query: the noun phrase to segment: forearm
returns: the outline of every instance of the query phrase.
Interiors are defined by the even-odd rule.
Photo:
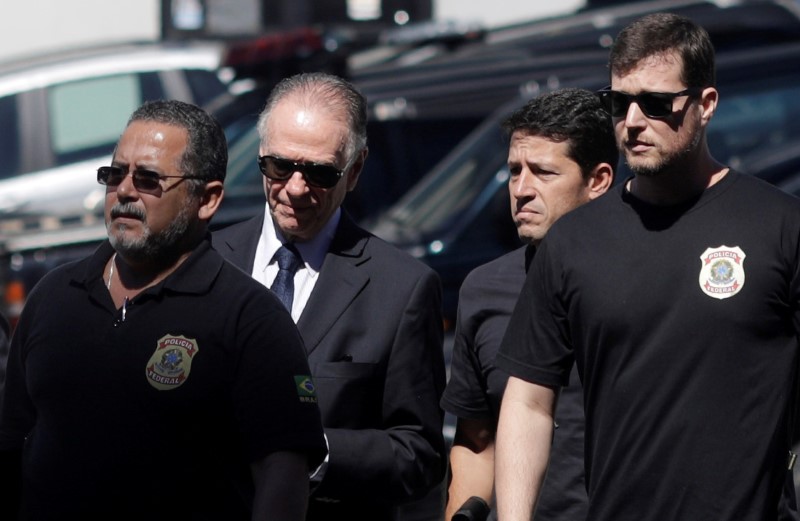
[[[268,455],[261,460],[251,465],[255,488],[252,521],[274,520],[285,521],[304,521],[308,502],[309,487],[308,482],[308,467],[305,454],[292,452],[276,452]]]
[[[445,515],[445,520],[450,520],[455,512],[473,495],[484,499],[487,503],[491,503],[494,483],[494,443],[489,443],[487,446],[478,451],[464,445],[454,444],[450,452],[451,482],[448,491],[448,498]]]
[[[526,388],[532,385],[511,377],[507,386],[501,409],[497,435],[496,464],[496,489],[499,519],[506,521],[529,521],[532,516],[545,474],[552,442],[553,428],[552,410],[555,406],[554,392],[552,402],[536,402],[525,396]]]

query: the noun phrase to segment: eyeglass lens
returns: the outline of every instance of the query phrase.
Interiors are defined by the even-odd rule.
[[[693,88],[674,93],[667,93],[645,92],[635,95],[627,94],[619,91],[607,90],[600,91],[600,98],[606,110],[610,113],[612,117],[626,117],[631,102],[635,102],[647,117],[656,118],[663,118],[672,114],[674,99],[681,96],[693,96],[698,90]]]
[[[154,195],[159,195],[162,191],[159,174],[146,170],[137,169],[132,172],[132,182],[137,191]],[[106,167],[100,167],[97,172],[97,179],[99,183],[113,188],[117,187],[121,184],[128,173],[127,171],[117,167],[108,166]]]
[[[258,158],[259,167],[263,175],[271,179],[282,181],[289,179],[295,171],[301,172],[308,184],[321,188],[330,188],[336,185],[343,175],[343,171],[334,166],[314,163],[299,163],[273,156],[265,155]]]

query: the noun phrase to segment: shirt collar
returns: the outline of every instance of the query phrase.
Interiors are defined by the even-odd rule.
[[[210,236],[206,236],[195,248],[187,259],[172,273],[165,279],[158,284],[150,288],[146,292],[154,291],[159,292],[163,288],[182,293],[202,293],[208,291],[222,266],[224,260],[210,248]],[[107,240],[102,243],[88,260],[82,273],[76,272],[73,279],[81,282],[85,287],[90,287],[93,281],[105,287],[104,272],[107,261],[114,253],[113,248]]]
[[[319,272],[334,236],[341,217],[341,208],[337,208],[326,224],[311,240],[293,243],[299,252],[306,267],[315,272]],[[262,240],[265,246],[265,257],[271,260],[282,244],[287,242],[280,230],[272,219],[268,204],[265,210],[265,224],[262,229]]]

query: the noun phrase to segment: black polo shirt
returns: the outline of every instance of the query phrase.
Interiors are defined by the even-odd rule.
[[[24,508],[34,519],[122,517],[156,519],[249,519],[252,486],[248,464],[274,451],[289,450],[309,453],[312,469],[326,453],[320,418],[302,342],[290,316],[271,292],[225,261],[204,241],[180,267],[163,281],[136,296],[124,309],[116,309],[102,278],[103,269],[113,250],[106,242],[90,258],[55,269],[32,291],[12,342],[4,410],[0,426],[0,451],[23,447]]]

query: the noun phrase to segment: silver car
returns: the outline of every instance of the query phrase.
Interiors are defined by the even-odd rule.
[[[95,168],[108,163],[115,144],[130,114],[144,101],[150,99],[176,99],[202,104],[227,92],[228,83],[220,66],[223,55],[223,46],[210,43],[150,43],[113,45],[46,55],[0,65],[0,218],[0,239],[32,228],[40,229],[57,226],[59,219],[88,219],[97,214],[103,191],[96,181]]]

